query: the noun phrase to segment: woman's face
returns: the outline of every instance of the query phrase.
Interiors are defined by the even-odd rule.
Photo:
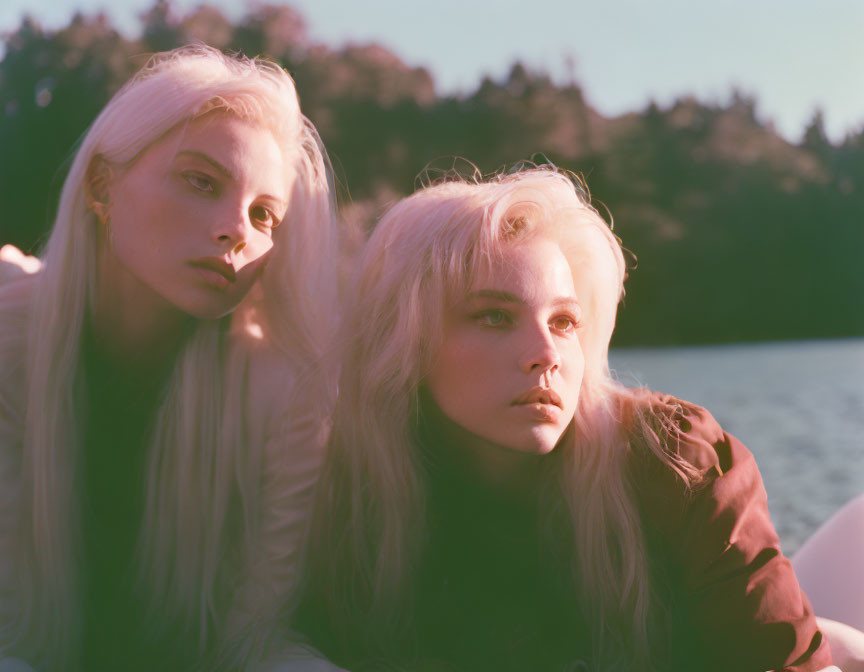
[[[552,240],[539,236],[505,246],[503,254],[475,283],[462,302],[452,307],[446,317],[441,350],[426,382],[435,402],[449,418],[468,431],[494,444],[520,452],[543,454],[552,451],[574,415],[583,376],[584,360],[578,336],[582,312],[568,263],[559,246]]]
[[[145,150],[131,166],[116,169],[108,179],[109,203],[108,240],[119,265],[138,279],[137,285],[148,289],[191,316],[202,319],[216,319],[235,309],[252,287],[273,244],[272,229],[286,215],[289,181],[284,156],[271,131],[222,112],[213,112],[175,129]]]

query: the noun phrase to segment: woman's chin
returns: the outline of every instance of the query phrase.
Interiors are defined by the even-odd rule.
[[[183,297],[173,302],[177,308],[191,317],[198,320],[218,320],[235,311],[242,301],[244,296],[235,297],[231,296],[204,296],[194,295],[189,297]]]
[[[558,444],[566,428],[561,428],[551,424],[544,424],[530,427],[522,436],[514,436],[508,441],[504,445],[515,451],[528,454],[539,455],[545,455],[551,453]]]

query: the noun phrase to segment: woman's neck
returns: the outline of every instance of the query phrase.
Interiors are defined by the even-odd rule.
[[[131,372],[152,373],[169,365],[173,361],[189,334],[195,320],[163,298],[124,267],[103,242],[100,246],[98,265],[95,302],[90,315],[90,331],[93,345],[118,368]]]

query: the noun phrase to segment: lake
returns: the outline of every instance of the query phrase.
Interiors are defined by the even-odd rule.
[[[846,502],[864,491],[864,339],[641,349],[616,349],[610,353],[610,364],[617,378],[629,386],[645,386],[706,406],[726,431],[738,437],[754,453],[766,486],[770,512],[786,555],[791,555],[814,530]]]

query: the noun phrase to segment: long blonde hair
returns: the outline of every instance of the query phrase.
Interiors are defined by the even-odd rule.
[[[79,612],[75,578],[76,518],[75,466],[81,409],[77,400],[82,382],[79,368],[82,327],[96,295],[98,226],[87,199],[87,173],[95,159],[126,165],[169,131],[214,109],[223,110],[271,129],[291,163],[289,209],[283,225],[274,231],[274,247],[262,277],[233,315],[218,321],[200,321],[179,354],[153,428],[146,507],[139,554],[152,604],[166,619],[181,625],[204,646],[219,615],[226,522],[234,499],[248,539],[254,536],[259,456],[247,441],[243,415],[249,343],[263,336],[287,360],[299,368],[315,360],[333,324],[335,229],[328,163],[315,129],[301,113],[293,80],[280,66],[264,60],[227,55],[205,46],[190,46],[155,55],[108,103],[85,135],[64,184],[54,228],[46,247],[30,313],[26,366],[26,415],[23,434],[22,519],[19,549],[20,609],[15,621],[3,624],[3,645],[29,645],[39,663],[53,670],[74,667]]]
[[[502,246],[531,235],[550,235],[568,258],[586,319],[579,336],[585,359],[585,372],[574,422],[575,440],[552,453],[558,486],[544,504],[550,518],[563,518],[570,578],[593,631],[596,662],[601,669],[648,669],[651,590],[639,517],[627,485],[624,462],[633,435],[688,484],[699,475],[664,445],[646,407],[646,394],[624,388],[610,377],[607,354],[626,272],[621,243],[592,206],[583,183],[552,168],[535,168],[479,181],[447,181],[421,190],[396,204],[376,226],[361,259],[345,315],[344,357],[334,426],[317,496],[305,574],[308,600],[321,610],[342,641],[336,645],[343,655],[355,648],[385,656],[410,627],[411,580],[424,544],[425,491],[418,447],[412,434],[419,410],[418,390],[435,357],[442,332],[441,318],[448,303],[465,295],[481,267],[501,252]]]

